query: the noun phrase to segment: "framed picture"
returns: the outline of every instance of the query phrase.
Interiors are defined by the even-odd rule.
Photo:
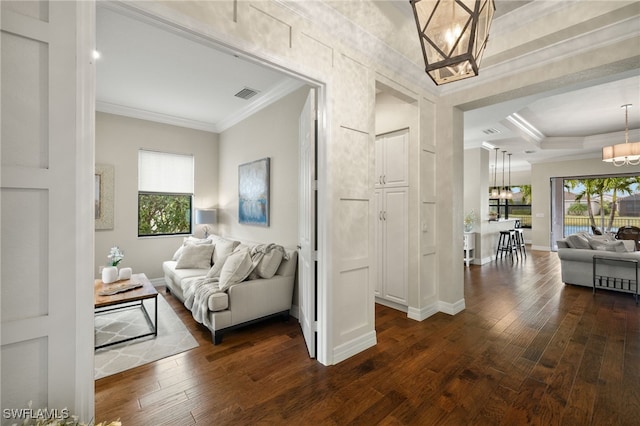
[[[270,158],[264,158],[252,162],[239,165],[239,173],[238,190],[239,206],[238,211],[239,223],[244,224],[263,226],[269,226],[269,200],[270,178]]]
[[[95,190],[95,229],[98,230],[114,229],[114,165],[96,164],[95,169],[95,176],[94,180]]]

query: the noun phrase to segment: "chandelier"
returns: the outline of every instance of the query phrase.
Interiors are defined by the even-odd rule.
[[[629,143],[628,130],[628,110],[633,104],[627,104],[620,107],[625,109],[625,143],[608,146],[602,148],[602,160],[605,162],[609,162],[614,164],[614,166],[633,165],[640,165],[640,142]]]
[[[494,0],[410,0],[418,31],[427,73],[437,85],[448,83],[478,75],[480,61],[487,43],[490,25],[495,11]]]

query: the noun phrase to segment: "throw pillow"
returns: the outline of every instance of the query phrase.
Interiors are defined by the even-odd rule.
[[[266,253],[256,267],[256,271],[259,276],[266,279],[272,278],[275,274],[282,260],[282,251],[274,249]]]
[[[228,256],[223,257],[225,258],[220,259],[216,262],[213,265],[210,269],[206,276],[206,278],[220,278],[220,275],[225,262]]]
[[[591,249],[589,241],[584,235],[578,234],[574,234],[566,237],[565,239],[568,244],[570,248],[579,249]]]
[[[593,242],[591,247],[595,250],[607,251],[620,253],[624,253],[629,252],[627,247],[623,241],[617,240],[619,241],[606,242],[608,241]]]
[[[220,275],[220,290],[225,291],[232,285],[243,281],[250,273],[253,265],[249,251],[245,250],[234,252],[227,257],[222,268]]]
[[[187,244],[183,249],[182,253],[179,258],[176,265],[176,269],[203,269],[210,268],[211,264],[211,259],[214,248],[214,244]]]
[[[207,238],[208,239],[200,239],[195,237],[189,236],[190,237],[185,237],[183,240],[183,244],[177,249],[172,258],[173,261],[177,261],[182,253],[182,252],[184,248],[187,244],[212,244],[212,240]]]
[[[229,256],[240,243],[239,241],[228,240],[223,238],[220,238],[215,241],[215,249],[213,252],[213,264],[215,265],[218,261]]]

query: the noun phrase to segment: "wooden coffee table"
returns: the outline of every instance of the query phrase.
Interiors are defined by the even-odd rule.
[[[157,336],[158,307],[157,292],[144,273],[132,275],[131,279],[109,284],[104,284],[101,279],[96,279],[94,285],[94,315],[102,314],[108,312],[139,307],[149,325],[150,332],[95,346],[95,349],[98,349],[140,338],[150,336]],[[113,289],[115,286],[129,283],[132,282],[142,284],[142,287],[110,295],[104,296],[99,294],[101,291]],[[154,321],[152,321],[148,312],[143,302],[148,299],[154,299]]]

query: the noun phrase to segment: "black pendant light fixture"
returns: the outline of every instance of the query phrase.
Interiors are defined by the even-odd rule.
[[[480,62],[487,44],[491,22],[495,11],[494,0],[410,0],[416,22],[427,73],[437,85],[448,83],[478,75]]]
[[[494,149],[495,153],[494,168],[493,185],[491,189],[491,199],[495,199],[499,197],[499,190],[497,186],[496,178],[497,174],[497,156],[499,148],[495,147]]]

